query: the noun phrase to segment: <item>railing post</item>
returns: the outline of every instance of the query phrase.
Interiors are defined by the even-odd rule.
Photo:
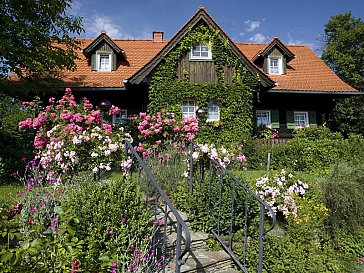
[[[264,205],[260,203],[260,214],[259,233],[259,254],[258,269],[257,273],[262,273],[263,261],[263,251],[264,233],[264,222],[265,214],[264,216],[265,209]]]
[[[178,221],[177,224],[177,231],[176,248],[176,266],[175,273],[180,273],[181,271],[181,264],[182,266],[180,259],[181,250],[182,232],[182,227],[180,223]]]

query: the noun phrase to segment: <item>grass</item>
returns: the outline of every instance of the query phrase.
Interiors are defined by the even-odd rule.
[[[0,207],[2,207],[10,205],[16,203],[17,199],[17,191],[19,191],[23,190],[23,187],[18,184],[14,184],[10,185],[0,185]]]

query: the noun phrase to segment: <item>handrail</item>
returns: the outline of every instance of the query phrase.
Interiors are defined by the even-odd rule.
[[[191,237],[190,232],[187,225],[182,218],[176,209],[172,204],[170,200],[158,183],[146,164],[136,151],[129,141],[125,140],[124,142],[126,155],[132,154],[133,157],[135,157],[141,167],[145,172],[148,177],[152,182],[155,188],[166,204],[169,208],[172,213],[175,217],[178,223],[177,228],[176,254],[176,273],[180,273],[180,267],[184,264],[183,257],[190,250],[191,244]],[[183,251],[181,251],[182,234],[182,230],[184,230],[185,236],[184,238],[185,244]]]
[[[276,215],[270,206],[257,195],[252,191],[230,172],[217,161],[208,155],[209,161],[214,163],[220,170],[222,172],[229,176],[238,186],[243,188],[249,195],[259,202],[260,211],[259,238],[259,254],[258,269],[258,273],[262,273],[263,259],[263,242],[265,239],[265,235],[275,227],[276,223]],[[213,235],[215,236],[222,246],[225,252],[229,254],[237,266],[238,265],[245,273],[249,273],[248,272],[245,266],[245,260],[243,265],[241,264],[238,258],[237,259],[232,251],[232,234],[230,234],[230,238],[229,247],[225,244],[219,235],[219,229],[218,232],[212,231]],[[194,189],[193,188],[193,178],[194,174],[193,170],[192,153],[195,148],[200,149],[200,146],[193,142],[189,142],[191,143],[186,143],[186,150],[189,157],[190,163],[190,190]],[[272,223],[268,229],[264,230],[264,215],[266,209],[272,217]],[[234,185],[232,209],[234,209],[235,187]],[[232,233],[233,210],[231,216],[231,220],[230,233]],[[248,202],[246,199],[246,212],[247,214],[247,208]],[[188,146],[191,145],[191,151],[189,152]],[[211,170],[211,164],[210,166],[210,172]],[[220,195],[221,193],[221,187],[220,189]],[[200,181],[203,179],[201,177]],[[222,187],[222,184],[219,186]],[[243,246],[246,247],[246,245]],[[245,252],[244,255],[245,258]]]

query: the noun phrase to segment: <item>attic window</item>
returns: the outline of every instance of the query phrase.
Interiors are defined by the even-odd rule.
[[[191,49],[190,59],[193,60],[210,60],[212,59],[212,55],[211,50],[205,43],[202,43],[198,45]]]
[[[283,74],[282,61],[282,57],[269,56],[268,58],[269,64],[269,74],[272,74],[279,75]]]
[[[100,71],[111,71],[111,54],[102,53],[97,55],[97,62],[98,62],[97,66],[97,70]]]

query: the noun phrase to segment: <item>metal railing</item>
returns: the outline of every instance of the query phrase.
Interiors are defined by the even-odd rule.
[[[144,161],[135,150],[129,141],[124,141],[126,155],[130,157],[133,163],[137,163],[137,166],[132,167],[131,170],[136,169],[138,172],[138,181],[141,183],[144,176],[146,189],[145,199],[148,204],[150,204],[153,210],[154,220],[163,221],[162,228],[156,236],[154,236],[152,245],[161,249],[162,254],[165,258],[163,259],[161,271],[166,273],[167,265],[173,258],[169,256],[174,255],[176,261],[175,266],[169,266],[170,269],[174,267],[174,273],[181,273],[181,267],[184,263],[183,256],[190,251],[191,239],[190,232],[186,224],[157,181]],[[177,233],[176,237],[174,242],[171,242],[171,234],[167,234],[167,226],[172,224],[174,228],[173,232]],[[167,253],[167,249],[171,249],[172,247],[173,249]]]
[[[226,253],[228,253],[234,262],[243,272],[248,273],[248,267],[252,268],[251,264],[247,264],[247,255],[256,252],[256,249],[252,251],[250,247],[254,247],[253,240],[257,241],[258,247],[258,256],[255,262],[258,273],[262,273],[263,263],[263,243],[267,233],[273,229],[276,223],[276,217],[274,212],[265,202],[218,162],[207,155],[205,162],[201,159],[198,166],[195,167],[192,156],[193,152],[200,147],[195,143],[191,142],[186,144],[186,149],[189,160],[189,166],[190,170],[189,177],[190,178],[189,185],[190,191],[193,191],[197,181],[199,187],[204,187],[204,193],[207,193],[207,214],[212,227],[210,231],[219,242]],[[252,215],[256,215],[259,210],[259,222],[257,225],[252,219]],[[239,246],[239,252],[234,252],[234,245]],[[270,214],[272,218],[266,219],[266,213]],[[241,234],[242,238],[236,239],[236,234]],[[265,228],[265,222],[269,222],[268,228]]]

